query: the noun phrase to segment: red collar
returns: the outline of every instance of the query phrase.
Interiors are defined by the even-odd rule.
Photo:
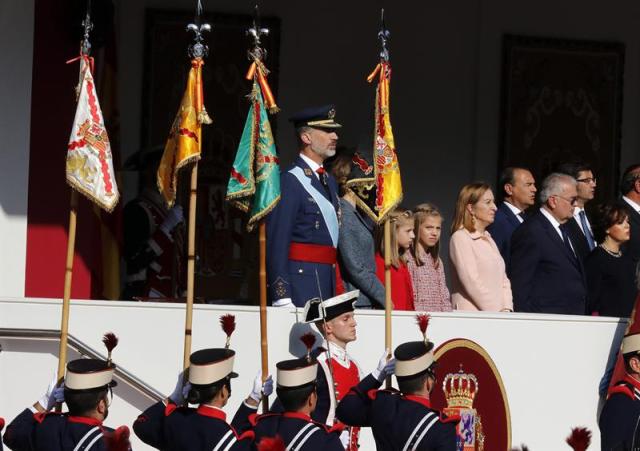
[[[218,408],[212,406],[204,405],[200,405],[197,409],[197,413],[203,416],[219,419],[226,422],[226,416],[225,412]]]
[[[404,395],[404,398],[411,401],[418,403],[430,409],[431,409],[431,407],[430,400],[421,396],[411,395]]]
[[[636,379],[627,373],[625,373],[624,380],[626,382],[630,383],[635,388],[639,390],[640,390],[640,381]]]
[[[68,421],[74,423],[79,423],[88,425],[93,426],[102,426],[102,421],[93,418],[78,416],[68,416]]]
[[[303,420],[309,422],[313,421],[312,420],[310,416],[300,412],[285,412],[284,414],[283,412],[283,417],[288,418],[295,418]]]

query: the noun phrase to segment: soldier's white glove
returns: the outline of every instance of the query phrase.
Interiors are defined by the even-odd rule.
[[[350,433],[349,429],[345,429],[340,435],[339,438],[341,442],[345,449],[348,449],[350,442]]]
[[[273,302],[273,306],[276,307],[295,307],[295,304],[293,303],[291,298],[283,298]]]
[[[384,381],[388,377],[394,374],[395,368],[396,359],[392,357],[391,359],[387,360],[387,356],[390,354],[388,348],[381,357],[377,367],[371,374],[375,378],[380,382]]]
[[[262,370],[260,370],[256,376],[254,380],[253,387],[249,397],[258,403],[260,403],[263,394],[268,397],[272,394],[273,390],[273,380],[270,374],[263,383],[262,378]]]
[[[177,225],[184,221],[183,210],[181,205],[174,205],[168,212],[166,217],[160,226],[160,229],[167,235],[169,235]]]
[[[188,381],[185,385],[184,380],[184,370],[178,376],[175,388],[168,398],[174,403],[179,406],[183,405],[191,387],[191,385]]]
[[[64,402],[64,388],[63,384],[58,385],[57,372],[54,371],[52,378],[45,392],[39,400],[38,403],[44,410],[48,411],[52,409],[56,404]]]

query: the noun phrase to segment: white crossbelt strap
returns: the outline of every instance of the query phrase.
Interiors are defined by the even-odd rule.
[[[438,419],[438,417],[435,417],[434,419],[430,421],[430,422],[420,435],[416,441],[414,447],[413,445],[412,451],[416,451],[419,444],[426,435],[427,433]]]
[[[304,188],[312,197],[318,206],[320,210],[332,240],[333,246],[337,247],[338,243],[339,227],[336,210],[331,202],[312,185],[310,179],[304,173],[302,168],[297,166],[289,170],[289,173],[295,176]]]
[[[230,435],[233,436],[233,430],[230,429],[221,439],[218,443],[213,449],[213,451],[227,450],[228,448],[229,447],[223,448],[222,447],[227,443],[227,439],[228,441]],[[235,442],[235,437],[233,437],[234,439],[231,443]]]
[[[407,451],[412,443],[412,441],[417,434],[424,423],[431,418],[435,416],[434,412],[429,412],[424,416],[416,426],[410,435],[403,448],[402,451]],[[413,447],[412,450],[415,450],[415,447]]]
[[[79,451],[84,443],[88,440],[90,436],[94,434],[97,430],[98,432],[100,427],[96,426],[95,427],[91,429],[82,437],[73,450],[74,451]]]
[[[90,450],[95,443],[103,436],[103,433],[101,432],[92,439],[92,440],[85,449],[85,451],[86,451]]]
[[[300,430],[294,437],[289,444],[286,449],[286,451],[294,451],[298,449],[298,445],[297,443],[301,436],[308,430],[313,428],[317,429],[319,428],[312,423],[308,423],[302,428]],[[304,439],[305,440],[305,442],[308,437],[307,435]],[[311,433],[315,432],[315,430],[312,430]]]
[[[319,428],[317,427],[313,427],[303,438],[292,450],[293,451],[297,451],[301,450],[303,446],[310,437],[313,434],[319,430]]]

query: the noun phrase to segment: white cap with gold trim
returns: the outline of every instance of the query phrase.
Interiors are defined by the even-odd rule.
[[[233,370],[235,351],[224,348],[211,348],[197,351],[191,354],[190,358],[189,375],[189,382],[194,385],[210,385],[228,378],[233,378],[239,376]]]
[[[64,383],[65,388],[72,390],[89,390],[112,387],[117,385],[113,378],[115,365],[109,365],[106,361],[95,359],[76,359],[68,363],[65,376]]]
[[[635,334],[631,334],[624,337],[622,343],[622,354],[626,354],[634,352],[640,352],[640,332]]]

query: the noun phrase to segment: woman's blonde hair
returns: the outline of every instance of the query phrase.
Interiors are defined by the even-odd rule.
[[[404,250],[400,250],[397,241],[397,228],[409,225],[413,225],[413,215],[411,211],[400,207],[398,207],[389,213],[388,220],[390,223],[390,250],[391,254],[390,257],[391,263],[394,268],[398,269],[401,265],[406,263],[406,259],[404,256]],[[379,254],[384,258],[384,224],[380,224],[376,229],[375,237],[376,249]]]
[[[438,217],[442,219],[442,216],[438,208],[431,204],[427,203],[423,203],[416,206],[413,210],[415,238],[411,249],[411,253],[414,258],[417,265],[421,266],[425,264],[418,252],[420,240],[420,228],[424,222],[429,217]],[[439,250],[440,240],[433,246],[425,251],[432,257],[435,268],[438,268],[439,262]]]
[[[482,182],[476,182],[463,186],[459,193],[456,203],[454,218],[451,228],[451,235],[463,227],[470,232],[475,232],[475,226],[473,218],[467,209],[467,205],[472,205],[478,202],[485,193],[486,191],[491,189],[489,184]]]

